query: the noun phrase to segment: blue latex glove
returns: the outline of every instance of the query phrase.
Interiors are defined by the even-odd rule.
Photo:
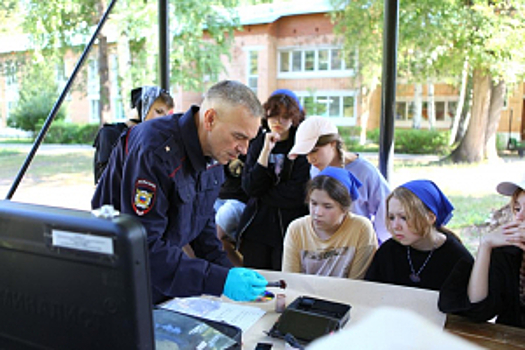
[[[232,268],[228,273],[224,287],[223,294],[234,301],[252,301],[264,293],[266,286],[268,282],[262,275],[255,271],[245,268]]]

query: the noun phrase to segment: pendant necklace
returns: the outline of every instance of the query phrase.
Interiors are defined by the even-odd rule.
[[[410,280],[415,283],[418,283],[422,280],[419,276],[422,271],[428,262],[432,255],[434,250],[434,248],[431,250],[423,264],[417,272],[417,274],[415,271],[412,263],[410,251],[410,246],[407,246],[407,256],[409,264],[411,270],[411,274],[409,276]]]

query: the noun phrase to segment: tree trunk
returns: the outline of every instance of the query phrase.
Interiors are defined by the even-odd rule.
[[[430,81],[429,80],[428,87],[428,94],[427,109],[429,126],[429,130],[433,130],[435,129],[436,119],[435,107],[434,88],[434,84]]]
[[[421,127],[422,113],[422,98],[423,92],[422,94],[423,89],[421,83],[416,83],[414,86],[414,108],[413,121],[412,128],[415,129],[420,129]]]
[[[466,134],[457,148],[452,152],[451,156],[452,162],[466,162],[470,163],[484,161],[484,149],[491,90],[490,81],[490,77],[479,69],[475,69],[473,75],[473,99],[471,116]]]
[[[373,91],[375,91],[377,84],[373,83],[371,87],[365,89],[361,89],[362,92],[358,94],[362,99],[362,105],[367,105],[367,111],[361,115],[360,120],[360,145],[365,145],[367,140],[367,134],[368,122],[370,114],[371,107],[373,102]],[[359,86],[362,86],[362,80],[361,78]]]
[[[110,84],[109,79],[108,56],[108,52],[107,37],[101,32],[98,37],[98,58],[99,80],[100,87],[99,94],[99,105],[100,125],[102,126],[105,122],[109,122],[111,120],[110,97]],[[97,4],[97,9],[100,16],[101,17],[106,9],[106,5],[104,0],[100,0]]]
[[[491,161],[499,158],[497,151],[497,131],[501,116],[501,112],[503,108],[506,86],[505,81],[501,80],[498,82],[492,81],[491,88],[491,94],[489,110],[488,114],[487,127],[485,139],[485,148],[484,150],[485,158]]]
[[[473,93],[472,84],[472,77],[467,79],[467,91],[465,97],[465,103],[466,107],[464,107],[462,113],[461,111],[461,116],[458,127],[458,131],[454,143],[459,144],[462,140],[466,133],[467,127],[469,123],[472,107],[472,97]]]
[[[467,87],[468,70],[469,68],[468,60],[465,60],[463,68],[462,75],[459,98],[457,107],[456,112],[454,116],[450,133],[449,145],[452,145],[456,139],[458,133],[459,125],[463,109]]]

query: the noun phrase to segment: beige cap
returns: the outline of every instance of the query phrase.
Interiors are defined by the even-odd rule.
[[[499,193],[506,196],[512,196],[517,189],[519,189],[523,191],[525,191],[525,180],[521,180],[523,181],[510,182],[512,181],[503,182],[499,183],[496,188],[498,193]]]
[[[294,159],[299,155],[304,155],[310,153],[315,146],[320,136],[334,134],[338,134],[337,126],[327,117],[315,116],[311,116],[301,123],[298,128],[295,137],[295,143],[288,155],[289,159]]]

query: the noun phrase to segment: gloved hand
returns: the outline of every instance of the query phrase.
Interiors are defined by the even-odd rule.
[[[262,275],[255,271],[245,268],[232,268],[228,273],[224,287],[223,294],[235,301],[252,301],[264,293],[267,281]]]

